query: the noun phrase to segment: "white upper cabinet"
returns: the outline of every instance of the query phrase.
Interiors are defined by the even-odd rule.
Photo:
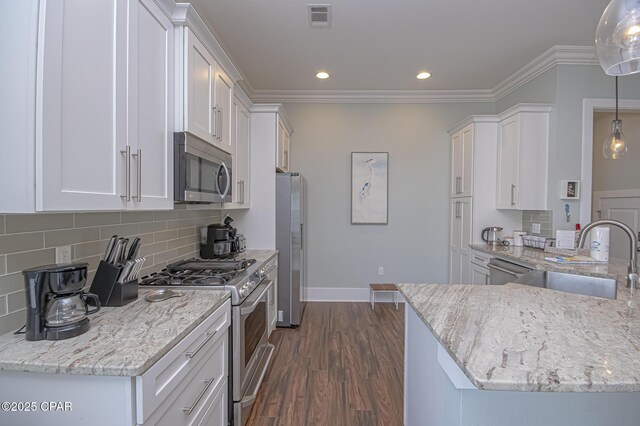
[[[173,206],[172,184],[173,76],[173,26],[169,19],[152,0],[118,1],[103,0],[84,2],[70,0],[44,3],[40,24],[39,68],[38,73],[40,90],[37,94],[36,145],[36,211],[83,210],[169,209]]]
[[[498,159],[496,205],[497,209],[534,210],[547,210],[547,204],[549,121],[551,106],[536,104],[519,104],[500,115],[498,138]]]
[[[174,106],[173,87],[173,26],[171,21],[158,9],[153,0],[138,0],[130,2],[130,62],[128,139],[132,157],[130,182],[133,206],[138,209],[170,209],[173,205],[173,110]]]
[[[184,130],[191,133],[233,155],[232,131],[233,82],[224,71],[204,45],[188,27],[184,32],[186,58],[185,62],[186,68],[184,72],[185,80]]]
[[[290,145],[291,135],[281,116],[279,117],[278,122],[277,164],[276,165],[277,170],[284,172],[289,172],[290,150]]]
[[[249,111],[243,104],[238,97],[234,97],[233,104],[233,122],[231,139],[234,140],[233,171],[234,190],[232,194],[233,202],[224,204],[226,209],[244,209],[249,208],[250,202],[250,124],[251,116]]]
[[[127,2],[102,0],[89,2],[75,1],[51,1],[43,3],[40,25],[39,65],[38,74],[40,85],[37,95],[36,174],[36,210],[115,210],[125,208],[126,202],[121,196],[124,192],[125,158],[119,153],[127,146],[126,119],[127,86],[126,82]]]
[[[467,197],[472,195],[473,181],[473,133],[474,125],[470,124],[458,131],[451,136],[451,157],[452,163],[451,168],[452,172],[451,174],[450,197]]]

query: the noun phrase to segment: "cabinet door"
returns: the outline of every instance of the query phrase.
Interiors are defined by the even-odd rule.
[[[282,120],[278,119],[278,124],[277,147],[277,160],[276,167],[285,173],[287,170],[284,154],[284,148],[286,141],[286,128]]]
[[[185,38],[187,57],[187,68],[185,72],[187,80],[185,118],[186,130],[211,143],[215,141],[215,134],[214,87],[214,80],[216,64],[212,56],[198,39],[188,29],[185,33]]]
[[[173,113],[173,24],[152,0],[137,0],[130,3],[129,90],[129,113],[128,130],[132,156],[131,171],[131,183],[132,203],[127,207],[139,209],[171,209],[173,205]]]
[[[234,194],[234,199],[241,207],[248,207],[250,198],[250,113],[237,99],[235,102],[235,118],[236,122],[235,129],[236,134],[235,147],[235,154],[233,158],[234,164],[234,174],[236,181],[236,191]]]
[[[461,142],[462,150],[461,154],[462,158],[460,191],[459,196],[467,197],[472,195],[473,177],[473,125],[471,124],[461,130]]]
[[[119,152],[126,147],[126,91],[127,13],[126,0],[96,0],[91,2],[66,0],[42,2],[43,13],[40,25],[42,32],[38,63],[39,82],[36,148],[36,210],[124,210],[124,173],[125,157]]]
[[[457,131],[451,138],[451,171],[450,194],[451,197],[458,197],[461,191],[462,167],[463,158],[462,151],[463,148],[462,143],[462,131]]]
[[[471,198],[466,198],[462,199],[451,199],[450,227],[450,257],[449,280],[450,284],[470,283],[469,265],[471,256],[471,251],[469,247],[472,236],[472,203]]]
[[[473,263],[470,263],[470,283],[478,285],[489,285],[489,270]]]
[[[520,145],[520,119],[517,114],[500,122],[498,146],[498,163],[497,186],[497,208],[502,209],[516,209],[518,206],[519,190],[518,183]]]
[[[224,72],[219,65],[216,65],[215,80],[215,102],[214,102],[216,114],[215,121],[215,131],[216,137],[214,143],[219,147],[232,155],[233,153],[231,134],[232,120],[232,105],[233,101],[232,92],[233,83],[229,77]]]
[[[467,197],[472,195],[473,154],[473,124],[471,124],[451,136],[451,170],[450,197]]]

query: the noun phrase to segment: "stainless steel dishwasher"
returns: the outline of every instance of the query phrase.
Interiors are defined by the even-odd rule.
[[[487,265],[490,271],[490,276],[489,283],[492,285],[502,285],[508,283],[513,282],[527,273],[533,270],[533,268],[496,258],[492,258]]]

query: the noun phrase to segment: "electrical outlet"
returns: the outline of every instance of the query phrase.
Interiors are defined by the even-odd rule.
[[[56,247],[55,252],[55,260],[57,264],[71,263],[71,245],[67,245],[65,246]]]
[[[383,276],[384,274],[384,269],[381,265],[378,269],[378,276]]]
[[[541,231],[541,225],[538,223],[532,223],[532,233],[537,234],[539,234]]]
[[[282,310],[278,310],[278,315],[276,316],[278,316],[277,320],[281,322],[283,321],[283,312]]]

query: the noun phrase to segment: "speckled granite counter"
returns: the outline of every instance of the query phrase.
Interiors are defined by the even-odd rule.
[[[278,250],[259,250],[247,249],[247,250],[235,256],[235,259],[241,260],[242,259],[255,259],[260,262],[265,262],[278,255]]]
[[[412,308],[477,389],[515,391],[597,392],[640,391],[640,308],[632,309],[627,306],[627,299],[609,300],[508,283],[504,286],[400,284],[399,288]],[[640,295],[635,296],[640,302]]]
[[[23,335],[6,334],[0,337],[0,370],[43,373],[120,376],[134,376],[141,375],[230,297],[229,291],[193,290],[180,290],[182,297],[169,299],[161,302],[151,303],[145,300],[143,296],[153,290],[141,289],[137,300],[123,307],[113,308],[103,308],[97,313],[89,317],[91,326],[89,331],[78,337],[57,341],[25,341]]]

